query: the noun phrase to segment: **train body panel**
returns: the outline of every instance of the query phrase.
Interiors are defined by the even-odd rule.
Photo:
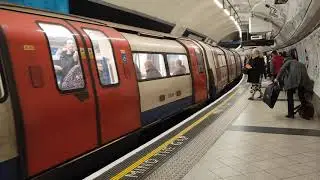
[[[206,65],[207,73],[207,83],[209,83],[209,87],[208,89],[210,97],[208,97],[212,99],[223,89],[219,86],[218,86],[221,79],[218,79],[218,76],[216,66],[215,64],[216,60],[216,56],[214,56],[214,52],[212,51],[211,46],[208,45],[200,41],[197,41],[198,44],[203,48],[203,52],[205,55],[206,61],[204,62],[208,62],[207,67]]]
[[[231,52],[234,54],[236,62],[237,73],[236,76],[238,77],[241,75],[242,65],[243,67],[240,55],[236,52],[234,51]]]
[[[139,82],[139,86],[141,97],[140,96],[141,102],[142,124],[145,125],[149,124],[155,121],[176,113],[192,105],[192,80],[190,74],[185,76],[180,76],[163,79],[161,79],[150,81]]]
[[[21,173],[22,177],[10,177],[9,179],[35,177],[51,170],[82,158],[102,149],[117,141],[128,134],[151,123],[158,122],[189,107],[206,102],[209,97],[213,98],[232,81],[239,75],[238,61],[229,51],[187,38],[177,39],[171,36],[153,36],[147,33],[134,32],[132,27],[125,33],[107,26],[109,24],[99,20],[90,23],[90,19],[83,19],[75,17],[45,12],[28,9],[12,7],[0,6],[0,73],[2,80],[0,87],[0,172],[6,170],[7,174],[0,173],[0,179]],[[6,101],[2,101],[2,92],[7,92]],[[3,52],[6,48],[8,57],[4,59]],[[2,86],[2,82],[8,82],[8,87]]]
[[[116,139],[141,127],[140,116],[140,100],[139,100],[135,69],[133,64],[132,55],[128,41],[117,31],[111,28],[103,27],[104,26],[90,25],[71,21],[70,23],[77,28],[78,32],[83,35],[88,52],[91,71],[91,75],[93,78],[97,101],[99,121],[99,126],[101,129],[101,143],[104,144]],[[126,114],[122,112],[126,110]]]
[[[143,37],[131,34],[123,33],[123,34],[129,42],[133,53],[133,60],[135,64],[140,94],[141,118],[142,124],[145,125],[149,124],[157,120],[167,117],[180,111],[192,104],[192,79],[191,79],[189,62],[187,57],[185,48],[180,44],[173,40],[168,40],[156,39],[148,37]],[[179,65],[176,63],[182,63]]]
[[[207,76],[206,74],[204,62],[203,55],[200,48],[193,42],[188,40],[178,40],[187,48],[189,57],[190,59],[190,65],[191,69],[190,71],[192,75],[193,83],[193,93],[194,103],[198,104],[203,102],[207,100],[208,93],[207,90]]]
[[[233,81],[236,77],[236,65],[234,56],[229,50],[222,48],[222,49],[224,52],[226,57],[228,70],[229,79],[229,83]]]
[[[221,80],[217,82],[217,87],[218,85],[219,89],[223,89],[228,83],[229,76],[228,75],[228,69],[227,62],[225,54],[223,50],[217,47],[212,47],[213,53],[216,56],[215,61],[216,59],[215,66],[216,64],[217,78]]]
[[[49,44],[55,42],[49,38],[55,37],[54,32],[48,29],[52,26],[62,33],[58,38],[57,45],[63,40],[71,39],[78,44],[77,49],[85,48],[78,37],[72,35],[77,33],[71,31],[71,27],[66,23],[59,19],[41,17],[25,14],[26,15],[13,12],[7,13],[1,10],[0,14],[1,22],[7,25],[2,27],[6,37],[12,65],[12,70],[15,76],[15,81],[19,98],[22,117],[22,123],[24,131],[25,151],[28,175],[32,176],[51,167],[95,148],[97,144],[96,115],[91,83],[89,78],[85,78],[74,86],[62,85],[53,70],[56,65],[54,59],[51,55]],[[89,75],[85,57],[77,54],[82,68],[77,69],[80,73],[78,78]],[[84,93],[86,99],[82,103],[77,94]],[[24,21],[24,29],[21,29],[20,21]]]

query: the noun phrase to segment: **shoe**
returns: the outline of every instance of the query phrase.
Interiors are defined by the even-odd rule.
[[[286,115],[287,119],[288,118],[294,119],[294,115]]]
[[[255,98],[252,97],[248,98],[248,100],[255,100],[253,99]]]

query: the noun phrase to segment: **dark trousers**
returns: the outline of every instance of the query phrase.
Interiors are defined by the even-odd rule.
[[[293,116],[294,114],[294,101],[293,96],[296,90],[297,89],[298,89],[298,94],[299,100],[301,103],[301,105],[304,105],[306,103],[305,94],[304,96],[305,92],[305,91],[303,87],[299,87],[299,88],[294,88],[287,90],[287,94],[288,110],[288,114],[289,116]]]

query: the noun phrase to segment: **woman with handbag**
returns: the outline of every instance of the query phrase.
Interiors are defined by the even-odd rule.
[[[248,81],[246,82],[252,83],[251,92],[252,94],[250,98],[247,99],[251,100],[255,99],[254,98],[255,93],[258,91],[260,92],[260,96],[257,98],[262,98],[263,96],[263,94],[261,90],[261,80],[263,75],[265,71],[265,65],[263,57],[262,57],[260,52],[258,49],[254,49],[252,54],[252,58],[249,61],[245,66],[245,67],[247,70],[248,77]]]

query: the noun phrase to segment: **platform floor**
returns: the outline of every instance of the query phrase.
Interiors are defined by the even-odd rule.
[[[210,179],[245,180],[275,180],[279,179],[298,180],[320,180],[320,119],[317,117],[310,121],[301,119],[298,114],[294,120],[285,118],[287,111],[286,96],[284,92],[281,93],[278,101],[274,109],[269,108],[260,100],[252,101],[246,100],[250,96],[249,91],[238,101],[243,101],[244,109],[242,106],[242,111],[224,133],[193,168],[182,178],[186,180],[195,179],[203,180]],[[263,81],[264,85],[268,84],[268,81]]]

